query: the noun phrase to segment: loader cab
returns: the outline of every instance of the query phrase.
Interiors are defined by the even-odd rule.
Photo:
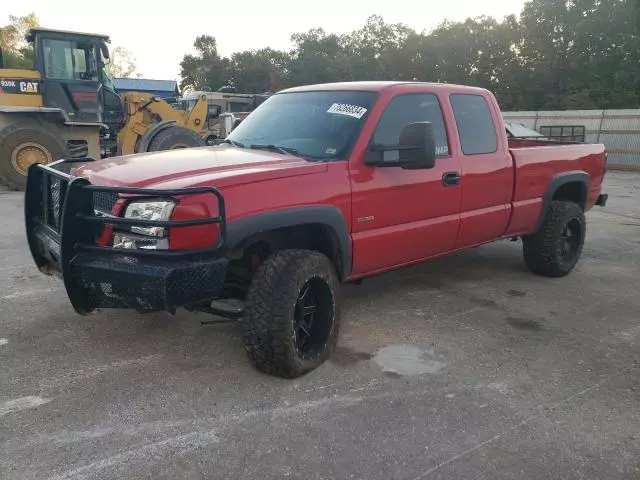
[[[117,130],[124,119],[124,109],[123,102],[115,91],[112,81],[108,73],[109,51],[107,46],[109,36],[35,28],[28,33],[27,40],[33,43],[35,54],[35,68],[40,72],[43,83],[43,100],[46,107],[63,109],[71,122],[92,123],[102,123]]]

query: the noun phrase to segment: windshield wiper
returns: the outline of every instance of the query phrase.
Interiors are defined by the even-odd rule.
[[[244,144],[233,140],[226,139],[219,143],[226,144],[230,144],[236,147],[241,148],[246,148]]]
[[[298,150],[294,148],[278,146],[271,144],[253,144],[248,148],[255,149],[259,149],[275,151],[284,154],[289,154],[298,155]]]

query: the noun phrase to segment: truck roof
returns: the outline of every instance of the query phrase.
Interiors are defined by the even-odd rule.
[[[426,82],[408,81],[354,81],[352,82],[342,82],[318,84],[295,87],[283,90],[277,93],[301,92],[308,91],[325,91],[342,90],[379,92],[389,88],[405,86],[417,86],[421,85],[441,89],[486,92],[486,90],[481,88],[468,86],[450,84]]]

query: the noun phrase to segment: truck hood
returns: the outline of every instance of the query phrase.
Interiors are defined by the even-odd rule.
[[[327,164],[311,162],[294,156],[260,150],[241,149],[227,144],[209,147],[203,147],[137,154],[109,158],[84,164],[71,173],[87,179],[93,184],[102,185],[170,189],[194,186],[209,186],[222,187],[230,185],[317,173],[326,172]]]

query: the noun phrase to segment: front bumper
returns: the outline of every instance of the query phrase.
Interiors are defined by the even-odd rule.
[[[223,258],[216,258],[195,262],[189,260],[153,258],[138,258],[127,254],[107,255],[92,252],[78,254],[72,259],[70,273],[88,303],[87,307],[98,308],[124,308],[134,309],[140,312],[163,311],[171,311],[180,306],[195,304],[215,298],[222,288],[226,276],[227,260]]]
[[[85,179],[71,176],[50,166],[34,165],[29,170],[25,195],[25,222],[29,246],[35,263],[43,273],[60,275],[63,279],[68,296],[76,312],[85,314],[99,308],[113,308],[134,309],[140,312],[172,311],[179,307],[200,303],[215,298],[221,289],[225,279],[228,261],[223,252],[226,230],[223,197],[217,190],[208,187],[165,191],[144,189],[93,186]],[[219,216],[185,221],[158,222],[96,215],[93,203],[94,193],[107,191],[141,196],[170,197],[192,194],[211,193],[217,197]],[[196,251],[129,250],[100,246],[98,241],[105,226],[162,226],[169,229],[209,223],[220,224],[219,235],[208,249]]]

